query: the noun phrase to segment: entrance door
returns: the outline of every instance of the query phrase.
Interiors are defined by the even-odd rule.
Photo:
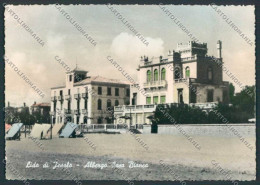
[[[180,104],[184,103],[183,100],[183,89],[178,89],[178,103],[182,103]]]

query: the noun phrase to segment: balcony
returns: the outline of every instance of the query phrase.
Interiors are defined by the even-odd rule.
[[[153,81],[146,83],[144,83],[144,88],[160,88],[161,87],[162,88],[167,86],[167,81],[165,80],[161,80],[159,81]]]
[[[56,95],[55,97],[54,95],[52,98],[51,96],[51,101],[56,101],[57,99]]]
[[[179,79],[175,79],[174,82],[177,83],[183,83],[189,81],[185,78],[181,78]]]
[[[67,100],[71,100],[71,95],[66,95],[65,98]]]
[[[88,93],[82,93],[82,98],[88,98]]]
[[[64,109],[64,113],[67,114],[71,114],[71,110],[69,109]]]
[[[195,56],[183,58],[181,58],[182,63],[183,62],[197,60],[198,59],[196,54]]]
[[[82,114],[88,114],[88,110],[86,109],[82,109],[81,113],[82,111]]]
[[[74,114],[79,115],[80,113],[80,111],[78,110],[74,110]]]
[[[61,101],[63,101],[63,96],[58,96],[58,100]]]
[[[136,112],[151,112],[155,111],[157,105],[153,104],[149,105],[142,105],[126,106],[127,105],[119,106],[115,106],[114,108],[114,112],[126,112],[128,113],[133,112],[131,113]]]
[[[74,94],[74,98],[77,99],[81,98],[80,97],[80,94]]]

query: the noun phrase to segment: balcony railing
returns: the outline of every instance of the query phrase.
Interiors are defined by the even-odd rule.
[[[81,113],[82,111],[82,114],[87,114],[88,112],[88,110],[86,109],[82,109]]]
[[[115,106],[114,109],[115,112],[121,112],[125,110],[130,112],[131,111],[154,111],[157,105],[153,104],[149,105],[142,105],[126,106],[127,105],[119,106]]]
[[[183,58],[181,60],[182,62],[187,61],[196,60],[197,59],[197,55],[195,55],[195,56]]]
[[[187,79],[185,78],[179,78],[181,79],[175,79],[175,81],[174,79],[175,83],[180,83],[187,82]]]
[[[61,101],[63,100],[63,96],[58,96],[58,100]]]
[[[167,81],[165,80],[162,80],[158,81],[153,81],[146,83],[144,83],[144,88],[153,88],[166,87],[167,85]]]
[[[57,100],[56,96],[52,96],[54,97],[51,97],[51,101],[56,101]]]
[[[82,93],[82,98],[88,98],[88,93]]]
[[[77,99],[81,98],[80,97],[80,94],[74,94],[74,98]]]
[[[80,115],[80,111],[78,110],[74,110],[74,114],[78,115],[79,113]]]
[[[64,113],[67,114],[71,114],[71,110],[69,109],[64,109]]]
[[[71,95],[65,95],[65,99],[68,100],[72,99],[71,98]]]

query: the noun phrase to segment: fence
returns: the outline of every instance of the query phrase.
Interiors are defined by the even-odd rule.
[[[80,131],[84,133],[89,132],[97,131],[101,131],[118,130],[135,129],[141,130],[142,128],[143,130],[143,126],[142,124],[138,124],[133,126],[128,127],[130,126],[126,124],[81,124],[77,127],[76,131]]]

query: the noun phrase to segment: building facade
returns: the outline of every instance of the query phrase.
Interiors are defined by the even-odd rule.
[[[67,121],[71,121],[78,124],[94,124],[109,123],[113,123],[113,115],[106,109],[110,108],[114,109],[113,106],[124,105],[128,105],[130,102],[130,87],[129,83],[123,81],[105,78],[100,76],[95,76],[91,77],[87,75],[88,72],[77,67],[71,71],[66,73],[66,83],[64,86],[60,86],[51,88],[51,117],[52,123],[63,123]]]
[[[204,108],[214,107],[218,102],[229,103],[229,83],[224,81],[223,80],[222,66],[218,64],[223,62],[222,55],[222,41],[217,41],[217,57],[208,56],[207,53],[208,48],[206,43],[201,44],[191,41],[187,43],[178,43],[176,51],[169,51],[168,56],[164,58],[162,56],[149,60],[149,58],[145,56],[141,58],[140,64],[137,69],[138,82],[140,87],[145,90],[146,94],[141,93],[135,86],[131,86],[131,106],[119,106],[114,108],[115,116],[130,116],[130,109],[131,111],[132,123],[135,124],[151,123],[150,119],[146,118],[152,115],[156,108],[157,104],[183,103],[197,106],[201,108],[206,107]]]
[[[51,122],[50,121],[50,110],[51,108],[50,103],[38,103],[34,102],[34,104],[30,106],[30,114],[33,115],[38,116],[42,122],[47,123]]]

